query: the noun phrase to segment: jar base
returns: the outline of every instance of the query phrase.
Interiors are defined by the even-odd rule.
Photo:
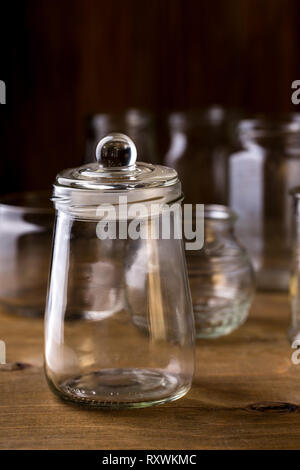
[[[252,299],[245,301],[235,301],[219,297],[209,298],[209,304],[205,302],[193,306],[194,310],[196,331],[196,338],[214,338],[227,335],[236,329],[244,323],[247,317],[251,302]]]
[[[55,385],[55,392],[63,399],[92,407],[105,408],[141,408],[173,401],[180,398],[187,393],[190,387],[179,375],[171,374],[152,369],[104,369],[88,374],[75,377],[61,382],[57,388]]]

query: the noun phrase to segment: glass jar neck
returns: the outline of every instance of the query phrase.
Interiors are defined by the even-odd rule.
[[[300,116],[296,115],[291,115],[291,116],[281,120],[263,119],[256,119],[242,120],[237,124],[235,134],[239,143],[245,148],[256,146],[268,148],[280,149],[288,147],[299,146],[300,142]]]
[[[147,112],[136,109],[131,109],[123,113],[119,113],[109,114],[110,113],[97,114],[89,118],[88,123],[88,127],[91,137],[95,137],[99,138],[111,132],[118,132],[122,129],[128,132],[128,130],[139,132],[149,131],[149,128],[153,126],[153,116]]]
[[[207,241],[209,244],[209,241],[221,237],[232,236],[234,228],[234,224],[236,220],[236,216],[232,210],[229,207],[220,205],[205,205],[204,214],[204,222],[205,242]]]
[[[213,107],[199,111],[177,112],[170,114],[168,121],[171,137],[180,134],[184,134],[190,139],[200,141],[208,141],[216,138],[216,135],[219,140],[222,135],[227,136],[228,130],[228,124],[234,117],[234,113],[226,111],[222,107],[213,106]]]

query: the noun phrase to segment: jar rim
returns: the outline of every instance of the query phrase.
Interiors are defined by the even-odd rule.
[[[118,112],[111,113],[109,112],[104,112],[92,114],[87,118],[88,127],[89,127],[95,132],[100,132],[104,126],[108,125],[110,126],[115,126],[118,131],[120,128],[120,121],[124,121],[125,127],[129,127],[144,128],[148,126],[153,123],[154,118],[152,114],[148,111],[143,109],[135,108],[131,108]]]
[[[277,135],[288,134],[295,134],[300,133],[300,113],[286,113],[288,114],[278,115],[274,114],[270,115],[266,114],[262,114],[239,120],[236,125],[238,133],[244,136],[259,137],[266,137],[270,136],[273,137]]]
[[[213,126],[218,126],[224,123],[227,119],[230,120],[237,119],[238,115],[238,111],[230,109],[227,109],[218,105],[214,105],[209,107],[200,109],[190,109],[183,111],[175,111],[171,112],[168,116],[168,123],[171,129],[183,129],[188,127],[201,126],[209,124]]]
[[[237,215],[229,206],[217,204],[205,204],[204,207],[204,215],[205,219],[216,220],[230,221],[234,221],[237,219]]]

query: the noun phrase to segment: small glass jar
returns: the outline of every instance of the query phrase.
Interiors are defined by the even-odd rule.
[[[234,235],[233,225],[236,217],[228,207],[219,205],[205,205],[204,212],[204,245],[201,251],[187,251],[186,253],[196,328],[196,337],[201,338],[218,337],[229,333],[237,328],[246,320],[254,292],[254,278],[251,264],[244,248],[239,244]]]
[[[113,134],[102,139],[97,148],[97,162],[61,172],[57,177],[53,197],[57,215],[45,324],[45,357],[47,378],[53,390],[64,399],[89,406],[121,408],[128,407],[143,407],[175,400],[186,394],[191,386],[194,368],[194,328],[192,307],[182,240],[172,235],[177,222],[170,216],[170,238],[164,238],[160,230],[156,231],[157,223],[163,215],[162,206],[167,207],[182,200],[181,185],[174,169],[136,162],[136,150],[132,140],[122,134]],[[142,326],[136,319],[143,317]]]
[[[232,142],[233,146],[229,159],[229,205],[238,215],[236,231],[238,237],[247,249],[251,258],[256,274],[256,283],[259,288],[269,290],[288,290],[292,238],[291,215],[291,207],[289,195],[289,190],[300,182],[300,115],[292,114],[283,117],[263,116],[253,119],[243,120],[237,123],[232,132]]]

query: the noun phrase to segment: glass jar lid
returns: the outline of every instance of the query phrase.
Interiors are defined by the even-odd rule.
[[[135,145],[129,137],[123,134],[113,133],[101,139],[96,149],[96,162],[84,165],[80,167],[71,169],[67,169],[58,174],[56,180],[56,185],[73,188],[97,190],[115,190],[122,191],[131,190],[137,188],[152,188],[173,185],[178,182],[178,177],[177,172],[173,169],[159,165],[154,165],[141,162],[136,162],[137,154]]]
[[[54,187],[54,202],[58,198],[63,198],[67,203],[66,196],[70,196],[72,203],[87,205],[99,202],[101,198],[106,202],[117,203],[116,196],[127,195],[130,203],[135,202],[156,199],[168,203],[181,197],[181,185],[177,173],[174,169],[159,165],[154,165],[137,161],[137,151],[134,143],[128,136],[118,133],[111,133],[99,142],[96,149],[96,162],[87,164],[76,168],[64,170],[57,175]]]

